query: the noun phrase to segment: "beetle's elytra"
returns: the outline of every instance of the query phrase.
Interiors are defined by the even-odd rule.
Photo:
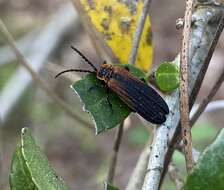
[[[71,48],[78,53],[93,69],[95,71],[76,69],[71,69],[60,72],[54,77],[57,77],[62,74],[68,72],[83,72],[92,73],[96,74],[97,78],[105,83],[105,86],[117,94],[123,102],[129,106],[134,112],[136,112],[145,119],[150,122],[156,124],[163,124],[166,120],[166,116],[169,112],[169,109],[166,103],[163,99],[153,88],[148,85],[143,81],[139,79],[130,73],[126,68],[118,66],[114,66],[105,62],[101,66],[98,70],[79,50],[74,47]]]

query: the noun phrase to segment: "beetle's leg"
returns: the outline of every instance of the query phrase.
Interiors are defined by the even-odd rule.
[[[89,91],[87,92],[97,89],[95,88],[99,88],[99,85],[95,85],[90,87],[89,87],[87,91]]]
[[[90,91],[95,90],[98,88],[105,88],[105,84],[101,83],[102,84],[97,84],[90,87],[89,87],[87,91],[88,91],[92,92]]]
[[[113,114],[112,103],[111,104],[109,96],[110,94],[110,90],[106,83],[103,83],[99,84],[92,86],[87,90],[90,91],[98,89],[96,88],[101,88],[106,89],[107,97],[106,96],[108,104],[111,110],[111,114]]]
[[[145,83],[146,83],[146,82],[145,78],[140,78],[141,81]]]

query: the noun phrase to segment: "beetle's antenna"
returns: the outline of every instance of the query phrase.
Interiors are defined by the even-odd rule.
[[[73,46],[70,47],[83,58],[86,62],[87,63],[93,68],[96,73],[97,71],[97,69],[90,60],[87,60],[89,59],[85,56],[77,49]]]
[[[57,74],[55,77],[56,78],[61,75],[68,72],[82,72],[91,73],[95,73],[95,71],[84,70],[78,69],[67,69],[69,70],[65,70]]]

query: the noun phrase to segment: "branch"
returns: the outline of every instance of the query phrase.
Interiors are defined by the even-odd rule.
[[[190,121],[190,125],[193,126],[197,120],[204,111],[208,104],[212,99],[215,95],[221,86],[224,80],[224,67],[222,71],[222,72],[215,84],[212,88],[210,92],[202,101],[194,115],[192,117]]]
[[[180,57],[181,57],[180,62],[180,112],[181,124],[183,143],[184,141],[184,150],[187,170],[189,173],[193,166],[192,151],[192,139],[190,126],[189,117],[189,110],[188,83],[189,51],[189,44],[190,36],[191,22],[192,14],[193,0],[187,0],[186,3],[185,19],[184,24],[183,36],[181,52]]]
[[[173,181],[176,186],[176,190],[182,190],[183,188],[184,183],[182,178],[181,177],[180,172],[176,166],[172,163],[169,165],[168,171],[170,179]]]
[[[204,61],[205,61],[209,51],[210,46],[214,38],[217,29],[219,24],[220,19],[222,15],[223,7],[221,6],[201,6],[197,9],[196,7],[192,17],[193,19],[191,36],[190,38],[191,42],[189,52],[189,58],[190,62],[189,69],[189,94],[193,93],[193,87],[197,85],[197,89],[200,87],[200,83],[197,83],[197,79],[201,77],[202,71],[206,71],[207,66]],[[167,117],[166,122],[159,127],[158,127],[153,141],[152,148],[149,159],[148,164],[148,172],[146,175],[143,187],[144,190],[157,190],[159,186],[162,172],[164,168],[165,157],[168,148],[169,140],[170,131],[174,132],[178,130],[178,125],[180,120],[179,105],[179,92],[178,90],[165,98],[170,109],[170,113]],[[169,165],[165,162],[165,168]],[[171,137],[173,134],[171,132]]]
[[[147,171],[147,164],[150,153],[150,150],[147,144],[146,147],[145,147],[140,155],[136,165],[133,172],[132,173],[128,183],[126,187],[126,190],[137,190],[142,188],[144,182],[144,178]]]
[[[137,55],[139,45],[141,38],[142,32],[144,27],[145,21],[147,17],[150,5],[152,0],[145,0],[144,3],[141,15],[138,21],[138,22],[134,38],[132,45],[132,48],[131,53],[129,57],[129,64],[133,64],[134,65]]]
[[[211,112],[221,109],[224,109],[224,100],[220,99],[221,100],[217,100],[209,102],[209,103],[206,107],[204,111],[204,113]],[[199,105],[197,104],[195,104],[192,108],[191,112],[190,113],[190,117],[192,117],[195,113],[197,110]]]
[[[32,68],[31,68],[29,63],[17,48],[15,43],[11,35],[4,24],[0,18],[0,30],[8,42],[12,49],[16,55],[17,59],[18,59],[20,64],[28,71],[31,76],[33,80],[42,90],[46,92],[47,95],[51,98],[70,116],[77,121],[81,123],[90,128],[92,128],[91,127],[88,122],[77,116],[69,106],[61,99],[47,86],[45,82],[43,82]]]
[[[117,132],[115,138],[113,149],[109,166],[108,176],[107,177],[107,181],[108,183],[112,183],[114,178],[116,166],[118,154],[122,138],[123,132],[123,128],[124,122],[122,122],[119,126],[117,130]]]

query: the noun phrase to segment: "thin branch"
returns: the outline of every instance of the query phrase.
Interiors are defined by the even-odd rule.
[[[222,5],[221,10],[219,10],[219,7],[217,7],[217,12],[218,10],[220,11],[219,13],[221,14],[215,13],[221,18],[218,18],[218,23],[218,25],[216,29],[212,35],[214,36],[213,40],[211,42],[208,47],[209,47],[208,52],[206,55],[203,65],[204,65],[201,70],[193,88],[192,92],[190,96],[190,105],[191,109],[197,96],[201,85],[204,78],[206,72],[211,59],[214,52],[220,36],[223,30],[224,26],[224,13],[222,12],[221,11],[224,11]],[[215,22],[216,21],[217,23],[217,20],[211,21]],[[215,18],[213,19],[217,19],[217,18]],[[199,24],[201,24],[200,22]],[[204,32],[206,32],[205,30]]]
[[[147,17],[150,5],[152,0],[145,0],[144,3],[141,15],[138,21],[134,38],[132,45],[132,48],[131,53],[129,57],[129,64],[135,64],[135,62],[137,55],[139,45],[141,38],[142,33],[145,23],[145,21]]]
[[[123,132],[123,126],[124,122],[122,122],[119,126],[116,133],[115,138],[113,149],[109,166],[108,176],[107,177],[107,181],[108,183],[112,183],[114,178],[116,166],[118,154],[122,138]]]
[[[208,104],[212,99],[215,95],[221,86],[224,80],[224,67],[222,71],[222,72],[215,84],[212,88],[210,92],[202,101],[194,115],[192,117],[190,121],[190,125],[193,126],[197,120],[204,111]]]
[[[8,31],[5,25],[0,18],[0,30],[8,42],[12,49],[16,55],[17,59],[18,59],[20,64],[28,71],[31,76],[33,80],[42,90],[46,92],[46,94],[50,97],[70,116],[77,121],[85,125],[86,127],[91,128],[92,128],[90,124],[86,121],[76,115],[70,107],[60,98],[47,86],[45,82],[42,81],[36,73],[30,66],[30,65],[23,55],[20,52],[16,46],[16,45],[11,35]]]
[[[169,176],[172,181],[173,181],[176,187],[176,190],[180,190],[183,189],[184,182],[182,178],[181,177],[180,172],[176,166],[172,163],[170,163],[168,170]]]
[[[150,152],[150,148],[148,146],[148,142],[146,146],[143,150],[140,155],[136,165],[133,172],[132,173],[128,183],[125,189],[128,190],[137,190],[142,188],[144,182],[144,178],[147,171],[147,163],[149,156]]]
[[[193,162],[192,153],[192,139],[190,127],[189,115],[189,111],[188,82],[188,78],[189,58],[189,49],[190,37],[192,14],[193,0],[187,0],[186,3],[185,19],[184,24],[183,36],[181,52],[180,57],[181,57],[180,62],[180,114],[181,126],[182,132],[182,136],[184,144],[184,149],[186,164],[187,171],[190,172],[194,164]]]
[[[218,100],[216,100],[209,102],[209,103],[206,108],[205,107],[204,113],[216,111],[220,109],[224,109],[224,100],[222,99]],[[197,110],[199,106],[199,104],[195,104],[197,105],[194,105],[190,113],[190,118],[194,115]]]

